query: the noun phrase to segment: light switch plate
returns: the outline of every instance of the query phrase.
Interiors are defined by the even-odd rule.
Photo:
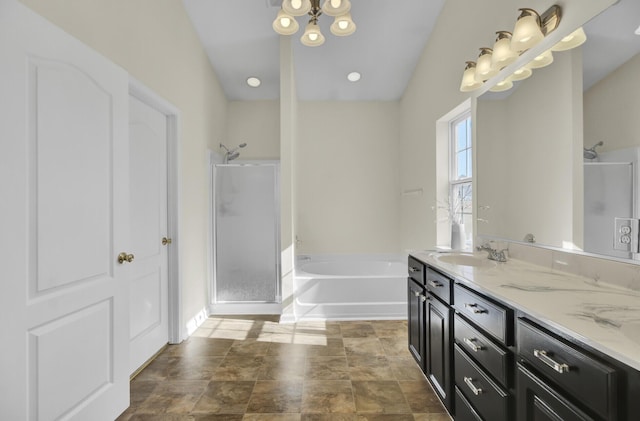
[[[640,224],[640,220],[631,218],[615,218],[614,247],[615,250],[625,251],[632,253],[636,253],[640,252],[639,248],[639,240],[638,235]]]

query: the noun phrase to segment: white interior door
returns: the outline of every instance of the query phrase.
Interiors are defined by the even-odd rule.
[[[132,250],[135,250],[135,259],[136,265],[132,266],[132,276],[130,282],[130,373],[134,372],[168,342],[168,256],[167,249],[171,245],[162,238],[168,238],[167,226],[167,120],[165,115],[136,98],[132,96],[130,100],[130,117],[129,128],[130,150],[130,213]]]
[[[0,190],[3,200],[0,210],[0,248],[2,279],[0,286],[0,336],[5,344],[0,361],[0,420],[113,420],[129,405],[128,271],[135,263],[120,264],[117,260],[118,253],[130,251],[128,218],[129,196],[128,129],[128,77],[126,72],[14,0],[0,0]]]

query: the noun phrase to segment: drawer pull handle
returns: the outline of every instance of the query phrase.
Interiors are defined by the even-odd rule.
[[[470,377],[464,377],[464,381],[472,392],[477,396],[484,392],[483,391],[481,388],[477,388],[473,383],[473,379]]]
[[[552,358],[548,356],[546,351],[534,349],[534,356],[540,360],[546,365],[561,374],[569,371],[570,367],[566,364],[557,362],[552,359]]]
[[[465,303],[464,306],[466,308],[471,308],[473,313],[476,314],[488,313],[487,312],[487,310],[479,306],[478,304],[474,303]]]
[[[414,273],[414,272],[418,272],[419,270],[418,268],[410,266],[409,268],[409,272]]]
[[[474,338],[468,339],[470,338],[463,338],[463,342],[469,346],[474,352],[477,352],[482,350],[485,348],[481,345],[477,345],[475,342],[478,340]]]
[[[431,280],[428,280],[427,283],[431,286],[435,288],[443,287],[443,284],[439,282]]]

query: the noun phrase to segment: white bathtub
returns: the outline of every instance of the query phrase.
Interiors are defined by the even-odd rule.
[[[341,256],[324,256],[318,257],[310,256],[298,257],[294,281],[294,312],[296,320],[407,319],[407,294],[406,285],[407,269],[406,260],[400,256]]]

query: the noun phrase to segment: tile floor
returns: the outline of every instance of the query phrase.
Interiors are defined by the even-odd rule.
[[[451,421],[407,350],[406,321],[305,322],[294,324],[279,324],[275,318],[259,316],[210,317],[185,343],[169,346],[131,382],[131,407],[116,421],[161,421],[204,420],[253,421],[271,420],[278,421]]]

